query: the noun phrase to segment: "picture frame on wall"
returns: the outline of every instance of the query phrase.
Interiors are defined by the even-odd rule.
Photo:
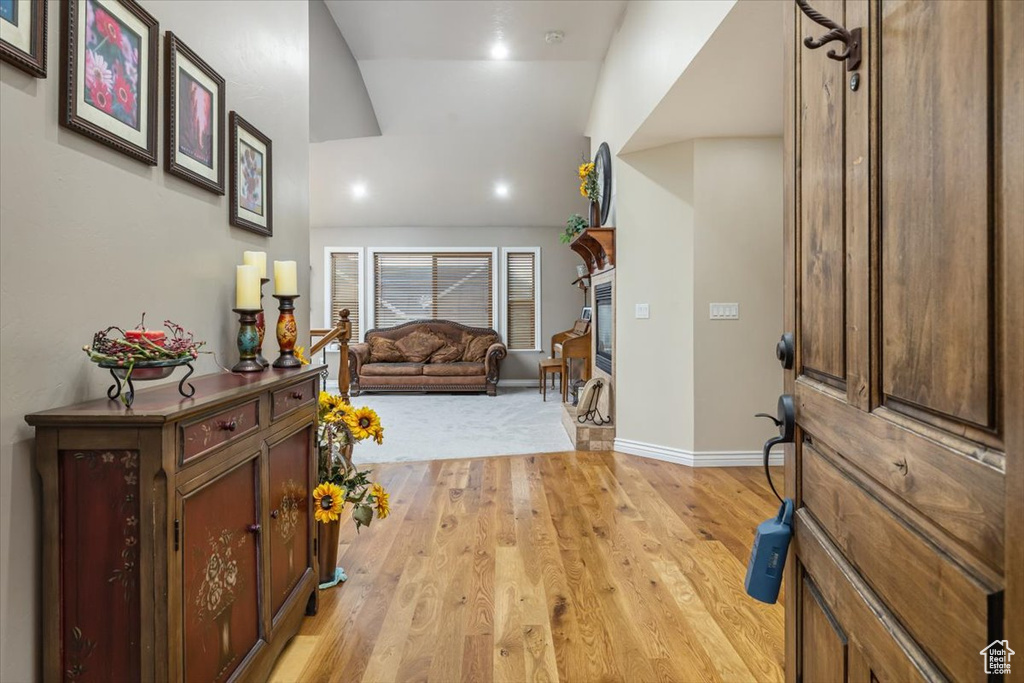
[[[272,141],[237,113],[232,110],[229,119],[231,147],[230,152],[230,224],[267,236],[273,236],[272,191]]]
[[[171,31],[166,31],[165,36],[165,166],[167,171],[218,195],[225,194],[224,150],[225,146],[225,80]]]
[[[157,162],[157,102],[159,47],[159,23],[134,0],[68,0],[62,4],[60,124],[140,161],[154,166]]]
[[[44,0],[0,0],[0,60],[5,61],[37,78],[45,78],[47,71],[47,13],[48,3]]]
[[[580,319],[584,321],[592,321],[592,306],[584,306],[582,309]]]

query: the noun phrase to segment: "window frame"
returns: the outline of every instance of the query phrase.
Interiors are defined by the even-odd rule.
[[[516,349],[508,348],[509,353],[534,353],[543,351],[542,343],[541,316],[541,271],[541,247],[502,247],[500,280],[501,279],[502,302],[501,325],[500,333],[507,346],[508,343],[508,263],[508,255],[519,253],[532,253],[534,257],[534,318],[534,347],[530,349]]]
[[[376,253],[426,253],[430,254],[447,253],[491,253],[492,272],[491,303],[492,315],[491,328],[500,334],[498,309],[502,302],[499,285],[500,275],[494,276],[493,269],[500,266],[498,247],[447,247],[433,246],[431,247],[367,247],[366,252],[366,261],[369,265],[365,270],[365,287],[363,298],[365,313],[362,319],[366,321],[365,326],[366,331],[376,329],[376,304],[373,298],[376,290],[375,274],[376,270],[375,265]]]
[[[364,283],[365,260],[364,249],[360,247],[339,247],[325,246],[324,251],[324,283],[323,328],[332,328],[332,313],[331,309],[333,285],[332,253],[357,253],[358,268],[357,280],[360,327],[358,338],[351,340],[354,343],[363,341],[367,328],[365,315],[366,301]],[[337,351],[336,344],[328,345],[328,350]]]

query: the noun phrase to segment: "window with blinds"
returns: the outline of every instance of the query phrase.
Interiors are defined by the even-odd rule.
[[[357,251],[351,252],[334,252],[330,253],[331,273],[331,295],[328,326],[332,327],[337,323],[339,312],[346,307],[350,312],[349,318],[352,324],[351,340],[356,341],[360,340],[361,324],[359,289],[359,264],[361,253]]]
[[[493,326],[494,289],[493,252],[375,252],[374,257],[374,327],[387,328],[413,320],[435,318],[449,320],[469,326],[489,328]]]
[[[531,350],[538,348],[537,328],[538,322],[536,318],[537,306],[537,267],[538,253],[532,250],[519,252],[509,251],[505,253],[506,311],[506,345],[510,350],[525,349]]]

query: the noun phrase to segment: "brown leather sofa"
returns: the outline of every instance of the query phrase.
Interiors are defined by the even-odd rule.
[[[507,356],[507,349],[493,329],[468,327],[454,322],[442,320],[422,320],[407,323],[390,328],[369,330],[365,336],[365,343],[352,344],[349,348],[351,384],[350,390],[353,397],[368,391],[443,392],[485,392],[492,396],[496,395],[501,360]]]

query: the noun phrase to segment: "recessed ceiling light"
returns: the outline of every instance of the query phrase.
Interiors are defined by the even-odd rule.
[[[492,46],[490,54],[493,59],[500,60],[506,59],[509,55],[508,47],[499,41]]]
[[[353,197],[357,199],[363,199],[367,194],[367,187],[365,183],[361,182],[357,182],[352,185],[351,189]]]
[[[510,193],[510,188],[508,184],[503,182],[499,182],[495,184],[494,191],[495,196],[501,198],[505,198],[509,197]]]

